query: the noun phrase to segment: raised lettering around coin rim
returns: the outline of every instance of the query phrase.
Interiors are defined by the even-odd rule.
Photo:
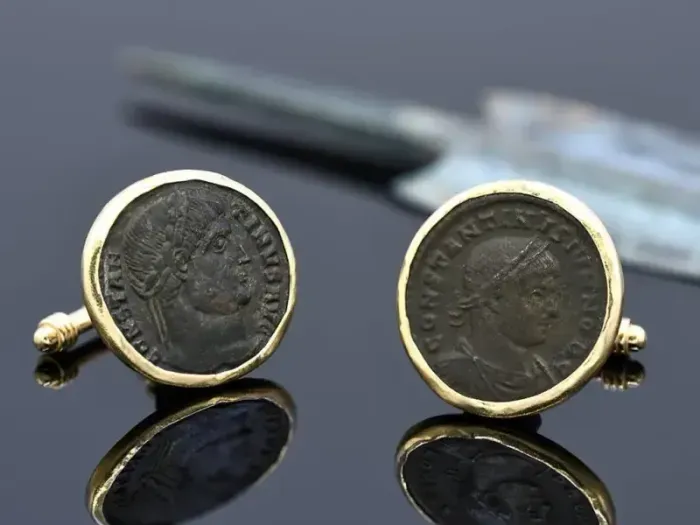
[[[467,200],[459,204],[431,229],[422,241],[412,261],[406,291],[406,311],[413,341],[434,373],[450,388],[468,398],[491,402],[509,402],[535,396],[552,388],[580,367],[594,347],[603,327],[607,304],[606,273],[595,243],[582,224],[559,206],[544,199],[517,193],[500,193]]]
[[[99,272],[106,305],[117,326],[132,347],[153,364],[167,371],[196,374],[213,374],[237,368],[260,352],[283,319],[290,296],[290,265],[280,234],[271,218],[250,199],[232,189],[201,181],[185,181],[161,186],[138,197],[123,210],[110,230],[104,244]]]

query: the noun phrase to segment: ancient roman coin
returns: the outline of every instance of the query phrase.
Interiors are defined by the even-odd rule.
[[[263,349],[281,322],[290,299],[290,265],[280,233],[272,219],[248,197],[232,189],[200,180],[192,180],[159,186],[135,199],[123,210],[110,229],[103,247],[99,275],[105,302],[114,321],[131,346],[153,364],[170,372],[197,374],[214,374],[234,369],[251,359]]]
[[[411,263],[405,293],[405,308],[412,340],[433,372],[451,389],[468,398],[491,402],[508,402],[536,396],[552,388],[579,368],[594,348],[604,324],[608,293],[606,274],[598,249],[584,226],[566,210],[546,199],[524,194],[503,192],[467,199],[448,212],[423,238]]]
[[[262,398],[212,406],[168,426],[145,443],[121,470],[109,488],[102,506],[102,512],[109,525],[154,525],[186,522],[231,501],[256,482],[277,463],[290,435],[290,421],[286,411],[273,403]]]
[[[600,525],[594,509],[584,493],[560,473],[530,456],[493,440],[462,437],[442,437],[422,444],[409,453],[402,468],[401,475],[410,498],[431,521],[440,525],[561,525]]]

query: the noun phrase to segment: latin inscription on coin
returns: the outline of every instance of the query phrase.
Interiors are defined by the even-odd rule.
[[[431,368],[449,387],[465,396],[483,401],[504,402],[526,398],[545,392],[566,378],[582,364],[596,343],[603,325],[607,303],[607,284],[604,268],[595,244],[582,225],[561,208],[547,201],[519,194],[496,194],[466,201],[455,208],[431,230],[420,245],[410,270],[406,294],[406,309],[413,340]]]
[[[210,374],[233,369],[247,361],[263,348],[279,324],[288,304],[290,280],[288,258],[278,230],[267,214],[248,198],[231,189],[200,181],[192,181],[162,186],[135,199],[119,216],[110,230],[103,248],[100,277],[105,302],[115,322],[133,348],[160,368],[175,372]]]
[[[435,524],[445,525],[598,525],[599,521],[588,499],[562,475],[540,462],[494,441],[459,438],[444,438],[426,443],[410,453],[403,468],[402,474],[411,498]]]
[[[109,525],[158,525],[166,523],[181,523],[206,513],[233,499],[263,476],[277,461],[287,442],[290,423],[286,412],[273,403],[263,400],[252,400],[225,405],[218,405],[195,414],[172,425],[156,435],[140,449],[119,474],[106,495],[103,505],[103,512]]]

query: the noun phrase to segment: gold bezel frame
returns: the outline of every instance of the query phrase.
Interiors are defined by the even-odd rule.
[[[95,328],[104,341],[123,362],[151,380],[159,383],[184,387],[206,387],[218,385],[245,375],[268,359],[276,349],[288,326],[296,300],[296,263],[290,241],[279,219],[265,201],[250,189],[218,173],[196,170],[176,170],[157,174],[138,181],[128,187],[112,198],[102,210],[91,227],[85,242],[82,258],[82,279],[84,303]],[[100,283],[100,264],[103,246],[110,230],[118,217],[133,200],[159,187],[186,181],[201,181],[227,188],[241,194],[259,207],[276,227],[289,263],[289,296],[285,312],[269,340],[258,353],[236,368],[214,374],[195,374],[168,371],[153,364],[130,344],[116,325],[105,303]]]
[[[591,505],[601,525],[615,525],[615,511],[611,496],[604,484],[590,469],[577,458],[560,446],[536,433],[536,440],[523,433],[509,429],[508,431],[476,424],[440,424],[420,430],[414,434],[406,436],[400,445],[396,457],[397,476],[403,491],[412,506],[429,522],[434,522],[413,498],[403,475],[403,469],[409,454],[421,446],[438,439],[449,438],[481,439],[495,442],[542,463],[562,476],[584,495]]]
[[[162,414],[155,412],[139,423],[112,447],[99,463],[89,479],[86,498],[87,507],[94,520],[101,525],[109,525],[103,513],[103,505],[107,494],[117,477],[142,447],[152,440],[155,436],[169,427],[197,413],[221,404],[231,404],[248,400],[268,400],[283,410],[289,418],[289,431],[286,443],[278,457],[269,469],[245,491],[249,490],[261,483],[274,471],[284,458],[293,436],[295,424],[295,409],[293,401],[287,392],[279,386],[267,382],[268,386],[257,386],[240,391],[236,390],[228,393],[220,393],[212,397],[203,399],[199,395],[194,402]]]
[[[419,229],[409,246],[399,275],[397,301],[400,334],[407,354],[421,376],[440,397],[454,406],[482,416],[507,418],[532,414],[559,404],[581,389],[598,372],[612,352],[621,321],[624,286],[621,265],[613,241],[599,218],[584,204],[576,198],[549,185],[537,182],[508,180],[480,185],[451,198],[433,213]],[[568,377],[548,390],[534,396],[507,402],[492,402],[471,398],[459,393],[447,385],[430,367],[413,338],[406,308],[406,291],[412,265],[420,245],[434,226],[465,201],[494,194],[519,194],[540,198],[563,209],[583,226],[592,239],[599,253],[604,269],[607,286],[607,300],[604,319],[600,335],[584,362]]]

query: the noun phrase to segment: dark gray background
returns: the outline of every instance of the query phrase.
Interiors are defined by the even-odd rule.
[[[0,450],[0,521],[6,524],[90,523],[83,501],[86,480],[110,446],[153,408],[140,379],[110,355],[88,366],[73,384],[58,393],[40,388],[31,379],[36,356],[30,341],[37,320],[46,314],[79,306],[79,260],[84,238],[96,214],[112,195],[135,180],[168,169],[199,168],[223,172],[261,193],[283,221],[296,250],[299,268],[299,303],[291,328],[275,356],[254,374],[280,383],[293,394],[299,409],[299,428],[286,460],[268,482],[201,523],[422,523],[405,500],[393,475],[393,451],[404,430],[423,418],[451,411],[420,380],[401,349],[395,319],[395,287],[400,260],[422,218],[389,206],[379,197],[309,177],[311,168],[232,148],[204,147],[127,127],[118,109],[130,90],[114,66],[114,53],[126,43],[219,57],[269,70],[467,112],[475,111],[482,87],[501,85],[547,90],[692,129],[700,129],[700,77],[697,73],[697,2],[632,0],[574,2],[378,1],[164,1],[14,0],[0,5],[0,155],[4,185],[1,193],[3,378]],[[613,494],[622,524],[686,523],[695,520],[698,460],[695,413],[699,288],[628,271],[626,312],[649,330],[650,344],[642,359],[650,376],[642,389],[620,394],[606,393],[595,383],[565,405],[545,414],[542,432],[575,453],[603,479]]]

